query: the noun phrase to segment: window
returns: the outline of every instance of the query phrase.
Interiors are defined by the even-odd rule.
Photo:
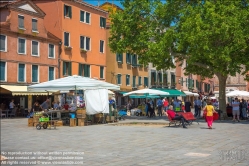
[[[24,29],[24,16],[18,15],[18,26],[20,29]]]
[[[137,55],[132,55],[132,65],[136,66],[137,64]]]
[[[0,51],[7,51],[7,36],[3,35],[0,35]]]
[[[106,26],[106,18],[102,17],[100,17],[100,26],[101,28],[105,28]]]
[[[100,40],[100,52],[103,53],[104,53],[104,41],[102,40]]]
[[[197,79],[196,82],[196,88],[199,89],[199,83]]]
[[[165,82],[168,86],[168,74],[166,73],[164,73],[164,84]]]
[[[100,78],[103,79],[104,77],[104,67],[102,66],[100,66]]]
[[[88,23],[89,25],[90,21],[90,13],[84,11],[80,11],[80,21],[86,23]]]
[[[55,46],[52,44],[48,44],[48,55],[49,53],[48,57],[51,58],[55,58]]]
[[[25,82],[26,81],[25,76],[26,72],[25,71],[25,64],[19,64],[18,69],[18,82]]]
[[[64,5],[64,17],[72,18],[72,13],[71,6]]]
[[[148,77],[144,77],[144,86],[147,87],[148,87]]]
[[[138,85],[141,86],[142,85],[142,81],[140,75],[138,78]]]
[[[175,75],[173,74],[171,74],[171,86],[175,86]]]
[[[89,52],[90,48],[90,38],[84,36],[80,36],[80,48],[86,50],[88,50]]]
[[[121,53],[116,53],[116,61],[119,63],[123,63],[123,54]]]
[[[71,74],[71,62],[65,62],[64,60],[63,65],[63,75],[66,76],[70,76]]]
[[[86,77],[90,77],[90,65],[83,64],[79,64],[79,75],[82,76]]]
[[[127,64],[131,64],[131,54],[130,53],[126,53],[126,62]]]
[[[32,55],[37,56],[39,56],[39,42],[35,41],[30,42],[32,43]]]
[[[70,33],[66,32],[64,32],[64,45],[68,47],[70,46]]]
[[[121,77],[122,75],[121,74],[117,74],[117,84],[120,85],[121,85],[122,81],[121,82]]]
[[[6,81],[6,62],[1,61],[0,64],[0,81]]]
[[[54,80],[55,77],[54,72],[54,67],[49,67],[49,71],[48,76],[49,81]]]
[[[90,77],[90,65],[88,65],[84,64],[84,77]]]
[[[195,87],[194,80],[192,80],[192,87]]]
[[[36,31],[37,32],[38,31],[37,26],[37,19],[32,19],[32,31]]]
[[[126,75],[126,85],[130,85],[130,75]]]
[[[132,87],[135,88],[136,86],[136,76],[133,76],[133,78]]]
[[[38,69],[38,65],[32,65],[32,81],[33,83],[37,83],[38,81],[39,74]]]
[[[20,38],[18,38],[18,53],[21,54],[26,54],[26,39]]]
[[[159,83],[162,83],[162,73],[158,73],[158,79]]]

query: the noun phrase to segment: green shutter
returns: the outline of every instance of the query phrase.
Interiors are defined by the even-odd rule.
[[[0,79],[1,81],[5,81],[5,74],[6,68],[5,70],[6,62],[0,62]]]
[[[19,83],[20,82],[24,82],[24,77],[25,73],[24,69],[25,71],[25,65],[23,64],[19,64],[18,78]]]
[[[106,28],[106,18],[103,18],[103,27]]]
[[[36,65],[32,65],[32,82],[38,82],[38,66]]]
[[[78,67],[78,72],[79,76],[82,76],[82,66],[79,62]]]
[[[86,23],[90,23],[90,13],[87,13],[86,11]]]
[[[100,78],[104,78],[104,72],[103,74],[104,70],[104,67],[100,66]]]
[[[49,81],[53,80],[54,78],[54,67],[49,67]]]
[[[71,6],[68,7],[69,11],[68,10],[69,13],[69,17],[72,18],[72,11]]]
[[[66,5],[64,3],[64,18],[66,15]]]
[[[102,17],[100,17],[100,27],[102,27]]]
[[[194,80],[192,80],[192,87],[194,88],[195,87]]]
[[[66,62],[63,61],[63,75],[64,75],[68,74],[66,72]]]
[[[68,75],[71,76],[72,75],[71,62],[68,62]]]
[[[85,12],[84,11],[80,11],[80,21],[84,22],[84,16]]]

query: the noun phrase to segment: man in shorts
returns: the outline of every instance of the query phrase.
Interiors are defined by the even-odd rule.
[[[240,104],[237,97],[236,99],[235,97],[235,101],[232,102],[232,107],[233,107],[232,111],[233,115],[233,121],[235,121],[235,118],[237,114],[237,119],[239,123],[240,121],[239,117],[240,115],[240,110],[239,106]]]

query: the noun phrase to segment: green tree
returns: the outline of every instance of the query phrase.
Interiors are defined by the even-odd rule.
[[[249,17],[248,0],[226,1],[227,0],[193,1],[180,1],[174,0],[164,3],[159,0],[123,0],[124,11],[118,11],[110,16],[112,24],[111,27],[111,36],[109,39],[109,46],[113,52],[129,52],[139,55],[139,61],[143,63],[152,62],[159,69],[168,69],[175,66],[172,62],[172,57],[182,64],[185,59],[189,65],[185,68],[186,74],[191,73],[211,78],[215,74],[219,80],[219,95],[220,109],[224,110],[222,115],[226,117],[225,110],[226,105],[225,100],[225,94],[226,80],[229,75],[233,76],[239,73],[246,76],[246,71],[249,71]]]

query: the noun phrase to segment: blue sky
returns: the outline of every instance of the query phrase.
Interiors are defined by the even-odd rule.
[[[116,5],[119,5],[117,6],[122,7],[121,2],[120,4],[120,0],[83,0],[84,2],[97,6],[99,4],[100,5],[106,2],[113,3]]]

